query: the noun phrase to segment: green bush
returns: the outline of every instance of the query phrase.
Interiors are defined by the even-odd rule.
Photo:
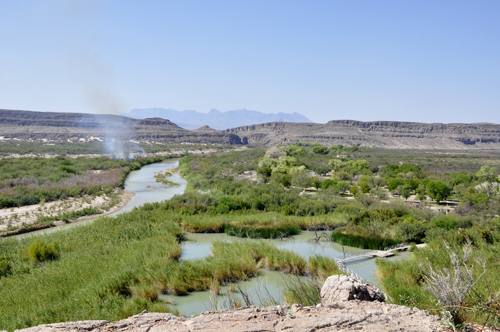
[[[258,225],[246,226],[226,225],[224,228],[224,232],[229,235],[240,237],[261,238],[268,239],[272,239],[291,236],[300,234],[300,229],[298,226],[291,224],[284,224],[280,225]]]
[[[67,166],[62,166],[60,167],[60,171],[61,171],[71,174],[81,174],[78,171],[71,167]]]
[[[452,216],[441,216],[433,220],[433,223],[436,227],[441,228],[447,230],[457,229],[458,227],[459,222],[456,217]]]
[[[60,250],[58,245],[55,241],[48,244],[38,237],[28,248],[28,257],[34,262],[40,262],[48,260],[53,260],[57,259],[60,255]]]
[[[343,245],[365,249],[382,250],[386,247],[394,245],[402,242],[402,239],[394,239],[386,236],[386,237],[383,236],[374,232],[369,232],[363,228],[359,227],[351,227],[349,228],[339,228],[332,232],[331,236],[333,241],[339,243]]]
[[[0,256],[0,277],[6,276],[9,272],[10,271],[12,262],[7,258],[2,256]]]

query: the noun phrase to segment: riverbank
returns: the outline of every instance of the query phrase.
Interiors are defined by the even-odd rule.
[[[6,209],[0,210],[0,237],[7,237],[31,232],[48,228],[61,226],[70,223],[75,223],[111,214],[118,211],[128,204],[135,193],[117,189],[108,195],[104,194],[99,196],[87,196],[76,198],[70,198],[66,200],[61,200],[40,204],[24,206],[16,208]],[[67,219],[68,214],[77,217],[73,219]],[[94,211],[100,213],[90,213]]]

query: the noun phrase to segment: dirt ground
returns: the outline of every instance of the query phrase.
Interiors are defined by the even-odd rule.
[[[88,196],[77,198],[70,198],[66,200],[62,200],[33,205],[25,206],[14,208],[8,208],[0,209],[0,231],[7,231],[9,224],[12,227],[21,227],[35,223],[40,216],[57,216],[68,212],[80,210],[89,207],[94,207],[100,209],[103,213],[83,217],[70,221],[72,222],[84,220],[112,213],[120,209],[128,203],[134,194],[121,190],[117,190],[112,194],[117,195],[118,204],[113,204],[111,197],[104,195],[94,197]],[[56,221],[55,224],[64,224],[64,221]]]

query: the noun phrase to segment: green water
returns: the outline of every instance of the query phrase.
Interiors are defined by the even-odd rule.
[[[184,192],[187,182],[179,176],[175,175],[169,178],[172,182],[179,183],[180,187],[167,187],[156,182],[155,173],[178,166],[178,160],[170,160],[145,166],[139,170],[131,172],[125,182],[125,190],[135,194],[127,205],[110,216],[130,211],[135,207],[151,202],[162,201]],[[211,296],[210,291],[194,292],[186,296],[160,295],[160,300],[170,301],[176,304],[172,309],[177,309],[179,313],[189,317],[208,310],[213,310],[215,305],[220,309],[226,309],[229,297],[238,299],[241,304],[246,305],[244,300],[237,288],[229,290],[225,287],[220,287],[220,296]],[[269,240],[279,248],[293,251],[306,258],[317,255],[335,258],[348,254],[369,251],[350,247],[343,247],[336,243],[322,241],[318,243],[311,241],[315,236],[315,232],[303,231],[302,233],[285,240]],[[248,293],[253,304],[258,305],[269,305],[271,300],[284,304],[282,293],[284,274],[275,271],[259,270],[259,276],[246,281],[242,281],[237,283],[243,292]],[[223,233],[217,234],[200,234],[188,233],[186,239],[182,244],[182,253],[181,260],[196,259],[204,258],[211,253],[211,243],[216,240],[229,241],[253,241],[229,236]],[[350,268],[367,281],[377,285],[375,259],[363,259],[347,264]],[[95,219],[91,219],[86,221],[71,223],[56,227],[16,236],[16,238],[49,233],[89,223]],[[402,253],[398,255],[387,259],[403,259],[409,253]]]
[[[288,240],[269,240],[279,248],[293,251],[306,258],[316,255],[326,256],[332,258],[341,257],[345,254],[351,254],[372,251],[348,247],[343,248],[339,244],[325,241],[318,243],[310,240],[315,239],[315,233],[310,231],[303,231],[302,233]],[[259,270],[259,277],[237,283],[245,293],[248,293],[254,305],[265,305],[272,299],[283,305],[284,301],[281,291],[284,282],[282,273],[274,271]],[[254,241],[252,240],[236,238],[223,233],[212,234],[188,233],[185,240],[182,244],[182,253],[181,260],[198,259],[208,256],[211,252],[211,245],[213,241]],[[161,300],[172,302],[176,304],[172,309],[177,309],[179,313],[189,317],[200,314],[202,312],[214,309],[214,296],[209,290],[200,292],[193,292],[186,296],[160,295]],[[350,268],[366,281],[377,285],[375,259],[359,259],[346,264]],[[218,308],[224,310],[228,300],[228,294],[239,299],[244,306],[245,302],[238,291],[232,292],[221,286],[221,295],[217,296]],[[384,259],[398,260],[408,257],[408,253],[402,252],[395,256]]]

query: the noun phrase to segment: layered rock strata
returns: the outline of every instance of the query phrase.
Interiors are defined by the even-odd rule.
[[[315,142],[328,145],[335,144],[365,146],[396,149],[440,149],[444,150],[483,149],[500,149],[500,125],[489,123],[459,124],[422,123],[381,121],[365,122],[350,120],[334,120],[325,124],[305,123],[274,122],[240,127],[224,130],[212,130],[208,127],[203,127],[196,130],[186,130],[168,120],[157,118],[139,120],[116,115],[40,112],[0,110],[0,139],[19,139],[80,140],[99,139],[132,140],[171,143],[277,145],[284,145],[299,142]]]
[[[299,142],[315,142],[323,144],[335,144],[365,146],[396,149],[500,149],[500,125],[489,123],[459,124],[423,123],[382,121],[366,122],[350,120],[334,120],[325,124],[303,123],[292,123],[276,122],[235,128],[226,130],[227,133],[235,134],[252,145],[284,145]]]

